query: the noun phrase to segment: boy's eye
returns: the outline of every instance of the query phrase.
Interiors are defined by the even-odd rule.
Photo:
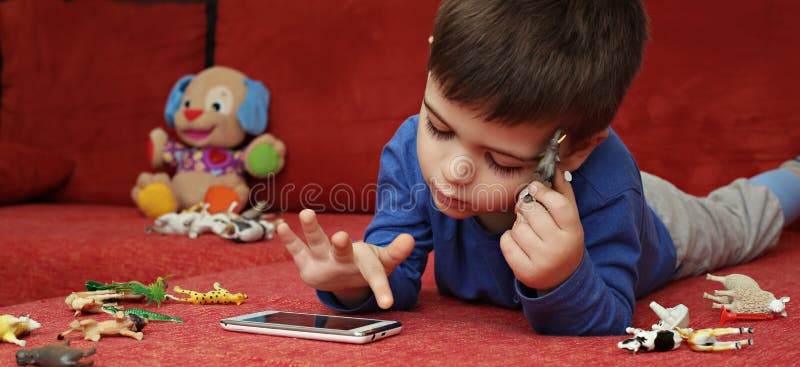
[[[436,128],[433,124],[430,118],[426,117],[426,127],[429,132],[435,139],[440,140],[445,140],[453,138],[455,135],[455,133],[451,131],[443,131]]]
[[[514,167],[499,165],[489,152],[485,152],[485,158],[489,166],[497,173],[502,176],[506,176],[513,175],[519,173],[522,169],[522,167]]]

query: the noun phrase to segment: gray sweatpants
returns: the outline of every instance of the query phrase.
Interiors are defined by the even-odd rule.
[[[751,184],[747,179],[737,179],[730,184],[714,191],[706,197],[696,197],[683,192],[670,183],[651,174],[641,172],[645,199],[665,224],[677,249],[677,259],[675,279],[702,274],[720,268],[750,261],[777,244],[783,225],[783,216],[780,204],[774,193],[764,186]]]

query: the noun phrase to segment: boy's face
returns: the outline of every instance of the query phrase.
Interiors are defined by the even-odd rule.
[[[430,188],[436,207],[446,215],[459,219],[483,214],[507,212],[513,210],[519,192],[530,182],[544,150],[557,128],[555,124],[523,124],[509,126],[496,122],[488,122],[482,119],[478,111],[448,100],[441,94],[439,84],[429,76],[425,91],[417,134],[417,150],[420,168],[425,179]]]

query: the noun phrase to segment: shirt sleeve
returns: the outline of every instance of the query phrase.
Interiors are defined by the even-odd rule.
[[[365,232],[365,242],[379,246],[386,246],[399,235],[405,233],[410,234],[415,240],[415,246],[410,256],[389,274],[388,278],[394,299],[392,310],[408,310],[414,307],[417,301],[421,283],[421,277],[427,264],[428,256],[433,247],[431,230],[426,210],[429,194],[427,186],[421,178],[417,164],[415,141],[415,129],[407,123],[384,148],[381,158],[381,166],[378,181],[375,216]],[[318,297],[327,306],[338,311],[347,313],[376,311],[380,309],[373,294],[361,305],[351,309],[344,307],[331,292],[317,290]]]
[[[642,217],[636,214],[643,199],[639,193],[630,190],[609,201],[605,206],[582,217],[583,227],[592,229],[591,233],[585,233],[585,249],[583,258],[578,268],[565,282],[547,294],[538,297],[535,291],[516,281],[516,291],[520,298],[526,318],[532,327],[540,334],[565,335],[600,335],[625,334],[625,328],[631,325],[635,301],[635,289],[638,276],[637,263],[642,250],[640,232]]]

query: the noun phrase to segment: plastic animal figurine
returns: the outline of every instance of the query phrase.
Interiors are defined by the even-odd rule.
[[[102,308],[103,311],[113,315],[118,312],[122,312],[127,315],[130,314],[134,314],[142,318],[152,321],[168,321],[181,323],[185,322],[180,317],[173,316],[157,313],[143,309],[135,308],[119,309],[112,305],[104,305]]]
[[[657,352],[670,351],[679,348],[683,338],[673,329],[677,327],[684,327],[688,326],[689,320],[688,308],[684,305],[680,304],[670,308],[665,308],[656,302],[651,302],[649,306],[660,319],[658,323],[652,325],[652,330],[646,330],[630,327],[625,329],[627,333],[634,336],[617,344],[618,348],[630,350],[635,354],[640,350]]]
[[[640,350],[651,352],[659,352],[675,350],[681,346],[682,338],[678,332],[671,330],[645,330],[637,328],[628,327],[625,332],[634,336],[617,344],[618,348],[631,350],[635,354]]]
[[[239,293],[234,294],[222,288],[218,282],[214,282],[213,286],[215,290],[204,293],[189,290],[185,290],[178,286],[174,286],[174,291],[178,293],[188,294],[189,298],[178,298],[168,294],[169,299],[184,303],[189,303],[197,305],[214,304],[234,304],[239,305],[247,299],[247,294]]]
[[[169,275],[165,277],[158,277],[156,282],[146,285],[137,281],[121,282],[114,282],[106,284],[90,280],[86,281],[85,286],[88,291],[107,290],[112,290],[118,293],[126,293],[136,295],[143,295],[147,300],[146,306],[154,302],[160,307],[162,301],[165,300],[167,284],[166,280],[174,275]]]
[[[714,328],[695,330],[688,328],[676,328],[676,330],[687,342],[692,350],[703,352],[711,352],[729,350],[739,350],[745,345],[753,345],[753,339],[744,339],[736,341],[718,341],[717,336],[745,334],[746,333],[753,334],[754,328]]]
[[[0,337],[4,342],[11,343],[24,347],[27,341],[18,339],[18,337],[28,334],[34,330],[39,328],[42,325],[32,319],[28,315],[17,317],[6,314],[4,315],[0,315]]]
[[[552,186],[552,182],[556,169],[557,162],[560,162],[559,149],[559,144],[567,137],[563,133],[563,129],[559,128],[551,139],[535,171],[533,179],[534,181],[538,181],[549,187]],[[532,195],[528,193],[527,189],[523,189],[519,196],[526,203],[534,200]]]
[[[230,218],[218,232],[219,236],[236,242],[243,243],[259,241],[272,238],[280,221],[273,223],[263,220],[244,219],[246,218]]]
[[[280,221],[273,223],[266,221],[266,215],[262,214],[266,206],[266,202],[258,202],[254,207],[245,211],[240,215],[235,212],[233,206],[229,209],[225,215],[217,215],[210,226],[212,231],[221,237],[237,242],[242,243],[260,241],[266,238],[271,239],[276,229],[277,225]]]
[[[753,314],[735,313],[729,312],[723,305],[721,308],[720,323],[721,327],[726,321],[741,320],[762,320],[773,319],[775,314],[774,313],[764,314]]]
[[[713,296],[704,292],[703,298],[713,300],[712,307],[717,308],[725,307],[728,310],[734,313],[751,314],[762,314],[777,313],[784,317],[788,315],[785,310],[785,303],[789,302],[790,297],[782,297],[777,300],[773,293],[762,290],[752,278],[741,274],[732,274],[725,276],[715,276],[711,274],[707,274],[706,279],[720,282],[725,286],[726,290],[715,290]]]
[[[178,213],[167,213],[155,219],[154,226],[146,228],[146,233],[150,233],[154,232],[169,235],[183,235],[188,234],[193,223],[207,213],[208,204],[197,204]]]
[[[114,315],[114,319],[100,322],[93,319],[79,320],[75,320],[70,323],[70,328],[57,336],[60,341],[67,335],[74,331],[80,331],[83,335],[85,340],[99,341],[103,335],[121,335],[130,337],[138,340],[142,340],[143,336],[142,330],[148,322],[147,319],[142,318],[134,314],[125,315],[123,312],[118,312]]]
[[[98,313],[102,312],[102,308],[106,301],[115,300],[138,301],[145,297],[142,295],[134,295],[123,293],[118,293],[113,290],[110,289],[106,290],[102,290],[82,292],[74,292],[65,298],[65,303],[69,309],[74,310],[74,317],[80,316],[82,312],[91,313]]]
[[[231,215],[235,215],[234,211],[238,203],[232,202],[227,211],[223,213],[210,214],[206,211],[202,212],[201,216],[194,221],[191,225],[188,232],[188,236],[193,239],[204,233],[208,232],[219,233],[225,226]]]
[[[88,350],[73,349],[69,347],[71,341],[67,340],[61,344],[52,344],[41,347],[28,350],[19,350],[16,354],[16,361],[19,366],[33,365],[43,367],[67,367],[71,366],[82,367],[93,365],[93,361],[87,361],[81,362],[79,359],[95,354],[97,348],[93,347]]]
[[[683,303],[667,309],[654,301],[649,304],[649,306],[660,319],[658,323],[652,325],[652,330],[674,330],[675,327],[680,327],[684,328],[688,327],[689,321],[689,314],[688,309]]]

